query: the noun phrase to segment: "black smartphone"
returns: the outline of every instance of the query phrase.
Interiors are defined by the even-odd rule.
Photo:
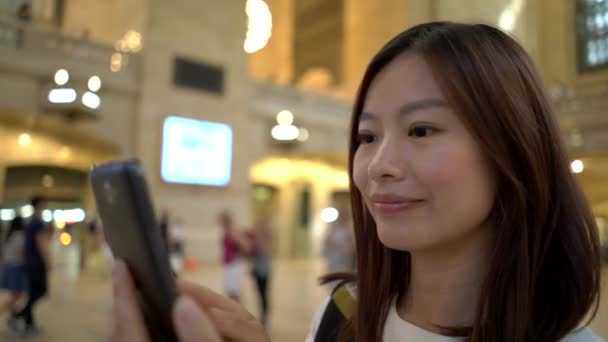
[[[177,291],[167,252],[167,248],[158,225],[146,184],[142,165],[136,160],[127,160],[95,166],[90,172],[90,179],[105,236],[114,257],[124,260],[132,273],[139,296],[139,301],[150,336],[153,340],[170,342],[177,341],[172,322],[172,310]]]

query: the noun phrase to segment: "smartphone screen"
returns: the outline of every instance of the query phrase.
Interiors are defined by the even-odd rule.
[[[115,258],[124,260],[132,273],[139,295],[142,310],[151,338],[156,341],[176,341],[172,320],[172,309],[176,296],[175,282],[168,258],[166,244],[163,240],[146,184],[142,165],[137,161],[132,160],[121,162],[114,162],[94,167],[89,174],[99,214],[107,242]]]

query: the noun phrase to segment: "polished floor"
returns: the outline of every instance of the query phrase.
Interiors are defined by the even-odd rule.
[[[108,331],[109,319],[111,312],[111,293],[108,279],[98,275],[84,275],[72,280],[66,277],[55,275],[52,280],[52,287],[50,296],[42,302],[37,310],[39,323],[45,330],[43,335],[29,338],[26,340],[44,342],[51,341],[72,342],[95,341],[105,341]],[[273,313],[270,326],[274,342],[303,341],[313,314],[326,297],[328,289],[316,285],[317,278],[322,271],[321,261],[290,261],[277,263],[273,288]],[[221,290],[221,269],[218,265],[203,266],[198,272],[184,276],[216,290]],[[257,303],[254,291],[253,283],[248,281],[244,297],[244,303],[251,312],[257,312]],[[0,326],[0,341],[22,341],[23,339],[10,336],[2,320]],[[5,296],[0,294],[0,300],[4,300]]]
[[[99,275],[87,275],[72,279],[56,275],[52,278],[52,293],[38,308],[39,324],[45,328],[44,334],[26,339],[39,342],[56,341],[67,342],[104,341],[107,334],[111,307],[109,280]],[[311,317],[327,294],[328,289],[317,286],[316,281],[322,270],[321,262],[317,260],[309,261],[282,261],[277,263],[273,288],[273,315],[271,321],[271,330],[273,342],[288,342],[303,341],[307,331]],[[608,264],[604,271],[604,281],[602,305],[592,327],[598,334],[608,341],[608,277]],[[221,270],[219,266],[202,266],[200,271],[187,277],[215,289],[221,289]],[[245,295],[245,305],[254,313],[257,309],[253,289],[253,285],[249,282]],[[0,341],[11,342],[24,340],[10,335],[4,326],[0,324]],[[4,300],[4,295],[0,299]]]

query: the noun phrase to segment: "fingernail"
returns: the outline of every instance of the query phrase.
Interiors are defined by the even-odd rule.
[[[199,320],[201,315],[201,311],[196,304],[191,298],[186,296],[183,296],[178,299],[176,306],[177,315],[179,320],[183,323],[190,323],[195,322]]]

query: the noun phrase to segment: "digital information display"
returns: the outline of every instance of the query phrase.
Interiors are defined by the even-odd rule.
[[[169,116],[164,121],[163,130],[161,176],[165,182],[174,183],[213,186],[227,186],[231,178],[231,170],[233,137],[232,128],[226,124],[173,116]]]

